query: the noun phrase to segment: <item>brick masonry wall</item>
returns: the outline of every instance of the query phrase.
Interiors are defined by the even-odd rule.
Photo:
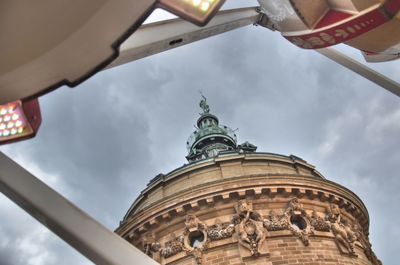
[[[240,255],[237,244],[232,244],[208,250],[204,255],[202,264],[219,265],[293,265],[367,265],[371,264],[359,247],[355,247],[358,257],[352,257],[341,254],[333,239],[317,238],[312,238],[309,246],[305,246],[297,239],[288,237],[286,238],[278,238],[268,240],[268,246],[270,253],[270,257],[254,257],[243,260]],[[177,261],[172,264],[183,265],[196,264],[193,258],[189,258],[181,261]]]

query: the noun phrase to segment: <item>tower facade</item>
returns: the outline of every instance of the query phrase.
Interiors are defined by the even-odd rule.
[[[234,131],[226,126],[220,125],[217,117],[211,114],[205,98],[200,103],[203,112],[197,122],[198,127],[187,142],[189,163],[165,175],[161,174],[153,178],[132,205],[116,230],[117,233],[161,264],[190,265],[213,264],[217,265],[294,264],[336,264],[377,265],[382,264],[372,250],[368,237],[369,217],[365,205],[354,193],[342,186],[326,179],[311,165],[299,157],[260,152],[256,152],[257,147],[249,142],[238,145]]]

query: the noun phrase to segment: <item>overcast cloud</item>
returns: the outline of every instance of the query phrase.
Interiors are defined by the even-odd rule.
[[[115,229],[132,202],[150,179],[161,172],[166,173],[185,163],[186,141],[198,116],[199,89],[207,96],[212,113],[217,115],[222,123],[238,130],[239,142],[250,141],[261,151],[300,156],[312,164],[327,178],[351,189],[363,200],[369,211],[371,220],[370,235],[374,250],[385,265],[397,265],[400,259],[399,192],[400,182],[398,171],[400,156],[400,102],[399,98],[314,52],[300,50],[283,39],[280,35],[259,27],[251,26],[102,72],[74,89],[62,88],[41,98],[43,122],[37,137],[31,140],[2,147],[3,151],[109,228]],[[0,194],[0,264],[71,265],[69,264],[92,264],[15,205],[4,196]],[[399,62],[376,65],[379,70],[398,79]],[[358,52],[347,49],[341,49],[358,57]]]

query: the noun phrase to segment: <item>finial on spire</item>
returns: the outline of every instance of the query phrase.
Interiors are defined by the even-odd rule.
[[[200,95],[201,95],[203,99],[201,100],[199,104],[200,108],[202,108],[203,112],[202,114],[209,113],[210,109],[209,106],[206,101],[206,97],[203,95],[201,91],[200,90]]]
[[[187,144],[188,154],[186,157],[190,163],[202,159],[219,156],[217,155],[228,152],[245,153],[256,152],[257,147],[247,142],[238,146],[235,131],[224,125],[220,125],[217,117],[209,113],[210,109],[206,98],[200,89],[199,92],[202,98],[199,104],[200,107],[203,111],[197,121],[197,126],[195,131],[190,136],[186,143]]]

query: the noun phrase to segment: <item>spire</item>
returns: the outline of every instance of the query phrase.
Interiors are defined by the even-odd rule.
[[[220,125],[218,118],[214,115],[210,114],[210,109],[205,96],[201,94],[202,98],[199,105],[203,112],[200,115],[197,121],[197,129],[192,133],[187,142],[188,155],[186,157],[189,162],[191,162],[202,159],[217,156],[222,152],[254,152],[257,147],[253,145],[249,148],[249,144],[248,142],[244,145],[237,146],[237,140],[235,132],[230,128],[228,126]]]

